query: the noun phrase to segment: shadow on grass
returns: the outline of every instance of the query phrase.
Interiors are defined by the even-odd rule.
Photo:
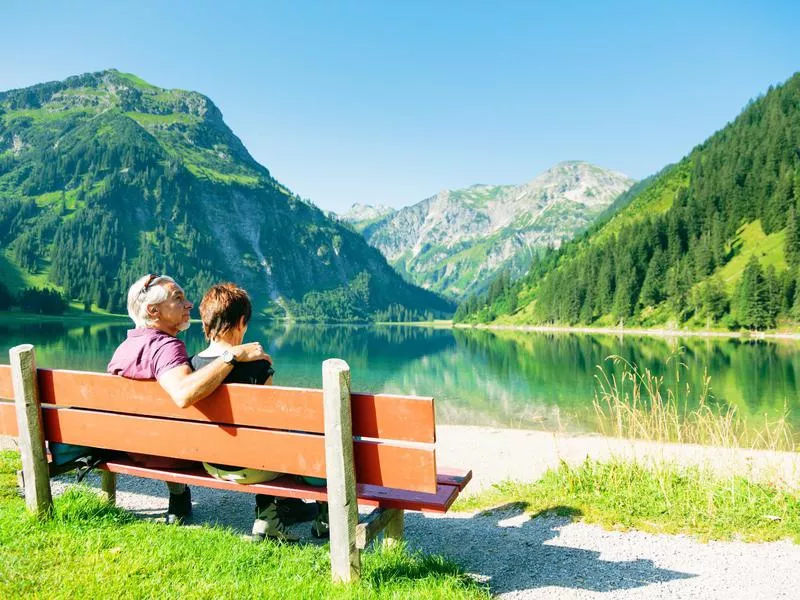
[[[364,573],[365,579],[371,586],[378,587],[399,579],[408,580],[420,580],[430,578],[449,577],[461,580],[468,579],[457,564],[441,556],[430,555],[419,552],[411,552],[404,546],[395,550],[382,552],[384,557],[379,566],[370,569]],[[470,578],[470,583],[475,584]],[[404,557],[403,552],[407,553]]]
[[[567,546],[561,540],[561,529],[583,514],[577,508],[566,505],[554,506],[533,515],[526,514],[528,503],[512,502],[468,517],[463,514],[429,518],[419,513],[406,513],[406,543],[413,560],[394,560],[391,556],[364,572],[364,578],[376,587],[398,579],[415,580],[438,577],[463,578],[462,569],[472,574],[470,578],[488,585],[494,594],[552,586],[581,590],[608,592],[644,587],[652,584],[690,578],[693,574],[659,568],[649,559],[639,558],[629,561],[603,560],[599,551]],[[194,508],[193,525],[221,526],[243,534],[250,530],[254,513],[254,497],[249,494],[193,488]],[[167,490],[162,482],[119,477],[118,499],[121,506],[137,506],[134,512],[120,511],[135,519],[160,516],[167,507]],[[308,522],[291,527],[303,537],[302,544],[320,542],[311,538]],[[82,508],[73,508],[69,518],[80,518]],[[117,510],[111,509],[106,518],[116,518]],[[91,481],[89,485],[98,486],[100,481]]]
[[[59,497],[55,500],[52,516],[54,521],[62,523],[73,523],[88,527],[107,525],[120,525],[132,523],[137,521],[137,517],[128,511],[110,504],[102,500],[94,491],[80,487],[73,487],[68,489]]]

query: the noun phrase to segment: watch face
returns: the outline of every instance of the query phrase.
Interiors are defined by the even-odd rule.
[[[230,364],[234,362],[234,355],[229,350],[225,350],[222,354],[221,356],[224,362]]]

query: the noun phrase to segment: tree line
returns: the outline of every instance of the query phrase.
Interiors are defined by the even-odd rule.
[[[22,311],[39,314],[58,315],[63,314],[68,307],[68,303],[65,297],[55,289],[47,288],[26,287],[15,294],[11,292],[5,284],[0,281],[0,311],[8,310],[14,307],[19,307]]]

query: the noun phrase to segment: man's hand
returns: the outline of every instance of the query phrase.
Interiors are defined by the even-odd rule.
[[[226,376],[231,372],[233,365],[224,362],[221,358],[217,358],[205,367],[193,372],[189,365],[181,365],[173,368],[161,374],[158,381],[179,407],[184,408],[192,405],[212,393],[223,381]],[[272,362],[271,357],[263,351],[261,344],[256,342],[230,347],[230,351],[238,362],[249,362],[263,359]]]
[[[230,350],[238,362],[249,362],[259,360],[266,360],[272,363],[271,357],[263,351],[261,344],[257,342],[253,342],[232,347]]]

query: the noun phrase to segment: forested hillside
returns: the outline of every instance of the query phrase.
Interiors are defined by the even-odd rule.
[[[749,104],[734,121],[705,141],[679,162],[632,191],[627,206],[580,237],[536,261],[524,278],[512,282],[507,275],[497,278],[486,295],[469,298],[456,312],[456,320],[471,322],[541,323],[603,325],[613,324],[715,326],[763,329],[800,322],[800,73]]]
[[[292,194],[255,161],[225,123],[216,105],[200,93],[156,88],[131,75],[111,70],[0,93],[0,275],[5,286],[15,293],[30,287],[53,287],[70,300],[115,312],[124,312],[126,288],[145,272],[168,273],[180,281],[195,300],[213,282],[230,279],[243,285],[253,294],[258,310],[314,319],[361,320],[377,316],[446,314],[451,304],[402,280],[377,251],[369,247],[357,233],[328,218],[314,206]]]

